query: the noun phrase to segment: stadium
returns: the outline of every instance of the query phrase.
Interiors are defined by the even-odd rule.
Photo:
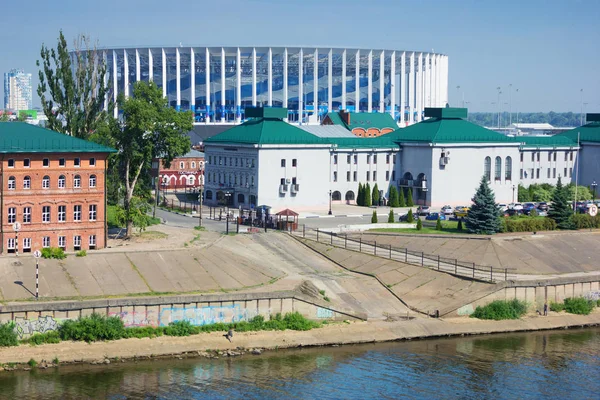
[[[193,110],[197,122],[237,122],[244,119],[244,108],[252,106],[279,107],[288,108],[288,122],[319,122],[328,111],[346,110],[352,112],[389,112],[402,126],[423,120],[424,107],[442,107],[448,102],[448,57],[444,54],[397,50],[308,47],[172,47],[106,48],[102,49],[108,72],[108,83],[117,89],[113,93],[116,100],[118,93],[131,94],[133,82],[152,80],[158,84],[173,107],[180,110]]]

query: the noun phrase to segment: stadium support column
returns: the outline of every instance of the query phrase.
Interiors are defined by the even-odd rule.
[[[328,108],[328,112],[332,110],[333,97],[332,93],[333,85],[333,75],[332,71],[333,65],[333,61],[332,57],[333,57],[332,49],[330,49],[328,55]]]
[[[431,86],[430,90],[431,98],[431,106],[435,108],[436,107],[438,107],[437,100],[437,96],[436,92],[437,86],[437,74],[436,76],[437,66],[436,64],[437,60],[437,56],[433,53],[431,60]]]
[[[390,95],[390,103],[391,109],[390,113],[393,118],[395,118],[396,100],[397,102],[396,95],[397,82],[396,77],[396,53],[394,50],[391,55],[390,62],[391,62],[390,69],[390,84],[391,88]]]
[[[136,60],[136,82],[140,81],[140,57],[139,50],[137,49],[135,50]]]
[[[430,56],[428,52],[425,57],[424,74],[424,108],[426,107],[430,107],[430,94],[429,90],[430,80],[430,73],[429,58]]]
[[[409,73],[409,81],[408,86],[409,92],[408,96],[409,106],[409,122],[410,124],[414,123],[415,99],[415,54],[416,53],[412,52],[409,59],[410,68]]]
[[[166,54],[164,48],[162,48],[162,83],[163,97],[167,98],[167,65]]]
[[[117,104],[118,92],[118,85],[117,62],[117,54],[113,49],[113,55],[112,59],[113,63],[112,67],[113,87],[113,101],[115,105],[114,108],[113,114],[114,118],[118,118],[118,108]]]
[[[440,107],[444,107],[443,100],[442,102],[441,87],[441,56],[439,55],[437,56],[436,65],[436,80],[437,84],[436,89],[437,106]]]
[[[104,75],[104,80],[103,82],[104,88],[108,88],[108,78],[109,74],[107,60],[107,55],[106,51],[103,51],[102,56],[104,65],[106,69],[106,71]],[[109,91],[107,90],[104,101],[104,111],[108,111],[108,101]]]
[[[176,48],[176,110],[180,112],[181,104],[181,87],[180,83],[181,79],[181,68],[180,63],[181,65],[181,60],[179,48]]]
[[[341,109],[346,109],[346,94],[347,96],[346,89],[346,67],[347,67],[346,63],[347,61],[346,56],[347,52],[344,48],[342,55],[342,78],[341,105]]]
[[[252,106],[255,107],[257,106],[257,78],[256,71],[257,65],[256,54],[256,50],[254,47],[252,50]]]
[[[314,57],[313,68],[313,117],[317,116],[318,114],[319,96],[318,98],[319,80],[319,62],[318,51],[316,48],[313,57]]]
[[[405,116],[406,100],[406,54],[404,51],[401,56],[401,74],[400,105],[400,119],[402,127],[406,126]]]
[[[129,97],[129,66],[127,54],[127,50],[123,50],[124,64],[124,75],[123,73],[124,79],[124,94],[126,98]]]
[[[379,83],[379,112],[384,114],[385,110],[385,92],[384,94],[385,86],[384,87],[385,79],[385,51],[382,51],[380,55],[380,60]]]
[[[148,49],[148,61],[149,59],[148,68],[149,78],[149,82],[152,82],[153,80],[153,55],[151,49]]]
[[[225,105],[226,101],[226,76],[225,72],[226,68],[226,57],[224,48],[221,48],[221,102],[220,106],[221,112],[221,122],[225,122],[225,117],[226,109]]]
[[[368,73],[367,84],[367,112],[372,112],[372,74],[373,68],[372,49],[368,54],[368,70],[367,75]]]
[[[210,64],[210,53],[208,48],[205,48],[205,78],[206,108],[206,122],[211,122],[210,114],[211,116],[211,87]]]
[[[241,52],[238,46],[236,54],[236,123],[239,123],[241,120]]]
[[[357,50],[355,60],[355,112],[359,112],[360,110],[360,50]]]
[[[272,49],[273,48],[269,47],[268,52],[268,102],[268,106],[271,107],[273,106],[273,87],[272,83],[273,79],[272,72]]]
[[[443,56],[444,64],[443,62],[444,68],[444,84],[443,86],[445,103],[449,102],[448,101],[448,75],[449,77],[448,60],[449,62],[448,56]]]
[[[423,73],[423,60],[422,53],[419,53],[418,60],[418,66],[416,72],[417,76],[416,85],[416,95],[417,103],[416,101],[417,117],[416,122],[420,122],[422,119],[422,110],[423,88],[423,78],[424,74]]]
[[[284,49],[283,58],[283,94],[282,98],[283,102],[283,108],[288,108],[288,52],[287,48]],[[283,119],[287,122],[288,118]]]
[[[304,99],[303,94],[303,51],[304,50],[300,49],[298,59],[298,72],[299,76],[298,83],[298,120],[300,124],[302,124],[304,104],[303,103]]]
[[[190,71],[190,109],[194,115],[195,117],[195,60],[195,52],[193,48],[190,48],[190,67],[189,65]]]

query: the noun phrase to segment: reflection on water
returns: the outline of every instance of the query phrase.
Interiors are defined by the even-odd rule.
[[[256,356],[247,355],[240,358],[211,360],[204,359],[162,360],[99,366],[65,366],[55,369],[26,372],[0,373],[0,397],[9,399],[28,398],[54,399],[93,398],[229,399],[234,398],[260,399],[319,398],[333,399],[402,398],[430,399],[435,398],[596,398],[600,392],[600,329],[515,334],[381,344],[279,351]]]

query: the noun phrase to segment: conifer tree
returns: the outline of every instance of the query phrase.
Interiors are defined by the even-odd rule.
[[[559,229],[573,229],[573,225],[571,221],[572,210],[568,203],[568,188],[562,185],[561,178],[559,177],[552,199],[552,204],[547,216],[555,221]]]
[[[369,207],[371,207],[371,188],[369,182],[368,184],[367,182],[366,187],[364,190],[364,206]]]
[[[407,216],[407,222],[409,223],[413,223],[414,221],[414,216],[412,210],[413,209],[409,209]]]
[[[394,223],[394,213],[393,209],[390,209],[390,211],[388,217],[388,223]]]
[[[493,234],[500,231],[499,210],[496,205],[494,193],[491,189],[485,176],[483,176],[478,189],[472,200],[473,204],[469,210],[466,219],[466,225],[469,232],[477,234]]]
[[[377,214],[375,210],[373,210],[371,221],[371,223],[377,223],[378,221],[378,219]]]
[[[356,203],[358,206],[362,206],[364,205],[363,200],[363,186],[359,181],[358,187]]]
[[[398,192],[395,186],[391,186],[389,190],[389,206],[392,207],[398,207],[400,206],[398,198]]]
[[[462,219],[463,218],[459,219],[458,223],[457,228],[458,231],[462,231],[463,230]]]
[[[436,230],[440,231],[442,230],[442,226],[440,218],[438,217],[436,225]]]
[[[417,230],[421,230],[422,228],[422,222],[420,218],[417,218],[417,223],[416,228]]]
[[[409,187],[407,196],[406,205],[409,207],[413,207],[414,205],[412,193],[412,189],[411,190]]]
[[[401,187],[399,195],[399,199],[398,203],[399,203],[398,207],[406,207],[406,202],[404,194],[404,189],[402,188]]]
[[[377,183],[376,182],[373,188],[371,196],[372,198],[372,205],[375,206],[379,206],[380,196],[380,195]]]

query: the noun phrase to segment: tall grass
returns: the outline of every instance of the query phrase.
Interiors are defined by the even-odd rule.
[[[505,300],[496,300],[484,306],[478,306],[471,316],[472,318],[476,318],[490,320],[498,320],[517,319],[526,314],[527,308],[526,302],[515,299],[507,301]]]
[[[0,347],[17,346],[18,344],[18,340],[17,335],[15,331],[15,326],[13,322],[7,322],[9,323],[0,324]]]

